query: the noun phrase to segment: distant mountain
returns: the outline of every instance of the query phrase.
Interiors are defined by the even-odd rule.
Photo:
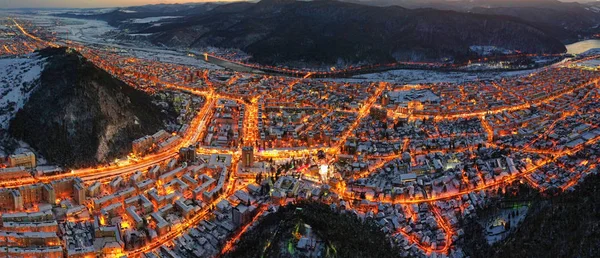
[[[129,20],[153,17],[162,17],[166,16],[179,17],[198,15],[205,13],[222,4],[218,2],[207,2],[209,3],[189,4],[162,4],[138,6],[119,8],[113,10],[100,12],[93,10],[88,12],[80,10],[76,10],[69,12],[56,15],[62,17],[75,18],[93,19],[106,21],[110,25],[116,27],[126,24]]]
[[[88,166],[112,160],[130,152],[132,140],[147,134],[153,133],[162,128],[165,117],[159,108],[154,105],[150,96],[129,86],[88,61],[78,53],[64,48],[50,48],[39,51],[39,55],[45,58],[45,63],[39,79],[39,84],[31,94],[24,106],[11,121],[9,131],[11,135],[28,143],[50,161],[70,167]]]
[[[484,14],[513,16],[526,21],[540,28],[551,35],[565,42],[573,42],[585,37],[589,37],[600,32],[600,9],[595,9],[588,6],[577,3],[562,3],[536,6],[504,7],[494,7],[492,8],[478,7],[471,9],[472,12]]]
[[[407,8],[430,8],[487,14],[512,16],[521,19],[538,27],[553,36],[565,42],[570,42],[599,33],[600,33],[600,4],[591,2],[586,4],[567,2],[563,2],[556,0],[344,0],[344,1],[376,6],[399,6]]]
[[[153,33],[153,42],[162,45],[185,48],[201,48],[209,46],[240,49],[254,56],[254,61],[269,64],[286,64],[298,62],[320,65],[343,63],[384,63],[399,60],[425,60],[460,59],[475,55],[470,46],[493,46],[508,50],[517,50],[529,53],[560,53],[566,51],[563,44],[537,27],[512,17],[473,14],[427,9],[412,10],[394,6],[385,8],[333,1],[264,0],[257,3],[242,2],[218,6],[205,13],[189,16],[176,21],[142,30],[138,33]]]
[[[564,3],[557,0],[343,0],[344,2],[361,3],[359,4],[378,6],[392,6],[394,5],[409,8],[429,8],[455,10],[467,10],[476,7],[525,7],[547,5],[556,5]]]

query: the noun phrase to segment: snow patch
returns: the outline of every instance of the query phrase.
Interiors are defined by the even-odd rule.
[[[151,17],[136,19],[132,19],[128,21],[131,23],[139,24],[144,23],[152,23],[167,19],[174,19],[183,17],[181,16],[160,16],[158,17]]]
[[[33,54],[26,58],[20,58],[0,59],[0,129],[7,129],[10,121],[24,105],[33,91],[40,83],[39,79],[45,64],[45,58],[40,58],[37,54]]]
[[[600,54],[600,48],[593,48],[591,49],[590,49],[580,54],[578,55],[582,57],[597,55]]]
[[[470,46],[470,50],[482,56],[488,56],[494,54],[513,54],[517,51],[510,50],[503,48],[495,46]]]

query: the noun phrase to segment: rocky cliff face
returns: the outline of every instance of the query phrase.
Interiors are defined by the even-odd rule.
[[[320,1],[264,0],[258,3],[239,3],[220,6],[205,14],[187,17],[182,21],[149,28],[140,33],[154,33],[154,43],[172,46],[198,48],[212,46],[241,49],[253,55],[257,62],[271,64],[287,64],[295,62],[309,63],[314,65],[333,64],[340,62],[349,63],[383,63],[397,61],[437,61],[447,58],[461,59],[470,57],[475,54],[470,50],[470,46],[491,46],[530,53],[559,53],[565,51],[564,45],[558,40],[533,25],[512,17],[504,16],[486,15],[429,9],[407,9],[396,6],[386,7],[378,7],[331,1]]]
[[[154,133],[162,127],[164,116],[158,107],[151,103],[151,97],[142,92],[132,88],[94,65],[78,53],[63,48],[42,50],[39,54],[46,57],[47,62],[40,78],[40,85],[32,94],[29,100],[10,123],[10,133],[15,137],[23,140],[38,150],[51,161],[70,167],[76,167],[93,165],[99,162],[105,162],[128,153],[131,149],[131,141],[146,134]]]

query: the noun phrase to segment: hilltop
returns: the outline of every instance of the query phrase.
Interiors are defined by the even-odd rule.
[[[399,251],[389,243],[385,235],[378,227],[375,221],[363,221],[352,213],[340,213],[334,210],[328,205],[316,202],[302,201],[298,203],[280,207],[276,212],[271,213],[260,219],[257,225],[242,236],[240,241],[233,250],[222,256],[227,258],[244,257],[309,257],[310,255],[305,252],[298,250],[297,245],[306,237],[310,237],[315,248],[312,254],[320,253],[322,257],[355,257],[392,258],[399,257]]]
[[[46,62],[39,78],[39,85],[31,94],[28,100],[10,123],[9,131],[12,136],[26,142],[38,151],[51,162],[70,167],[90,166],[100,162],[107,162],[130,152],[132,139],[155,132],[163,127],[165,116],[158,107],[153,104],[150,96],[133,88],[99,68],[71,49],[61,48],[49,48],[37,52]]]
[[[574,191],[546,197],[534,195],[531,210],[518,230],[510,235],[507,239],[492,246],[488,245],[483,234],[484,230],[477,222],[469,223],[465,229],[466,234],[464,251],[472,257],[596,257],[600,250],[600,215],[600,174],[587,176],[584,181],[575,187]],[[537,190],[525,191],[529,193]]]

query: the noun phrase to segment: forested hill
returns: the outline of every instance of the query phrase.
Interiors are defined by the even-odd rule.
[[[597,257],[600,252],[600,175],[591,175],[586,178],[584,182],[577,185],[575,191],[559,194],[553,197],[540,197],[540,200],[533,202],[530,212],[523,223],[516,232],[511,235],[505,240],[491,247],[487,243],[483,235],[483,229],[476,223],[472,223],[470,229],[466,230],[466,244],[464,248],[465,252],[472,257],[521,257],[525,258],[534,257]]]
[[[153,133],[162,128],[165,115],[153,104],[150,96],[133,88],[97,67],[75,51],[64,48],[50,48],[39,51],[39,55],[46,58],[46,64],[40,78],[40,85],[31,95],[28,101],[11,122],[9,130],[14,137],[27,142],[51,162],[69,167],[91,166],[101,162],[106,162],[125,155],[131,151],[131,141],[144,135]]]

